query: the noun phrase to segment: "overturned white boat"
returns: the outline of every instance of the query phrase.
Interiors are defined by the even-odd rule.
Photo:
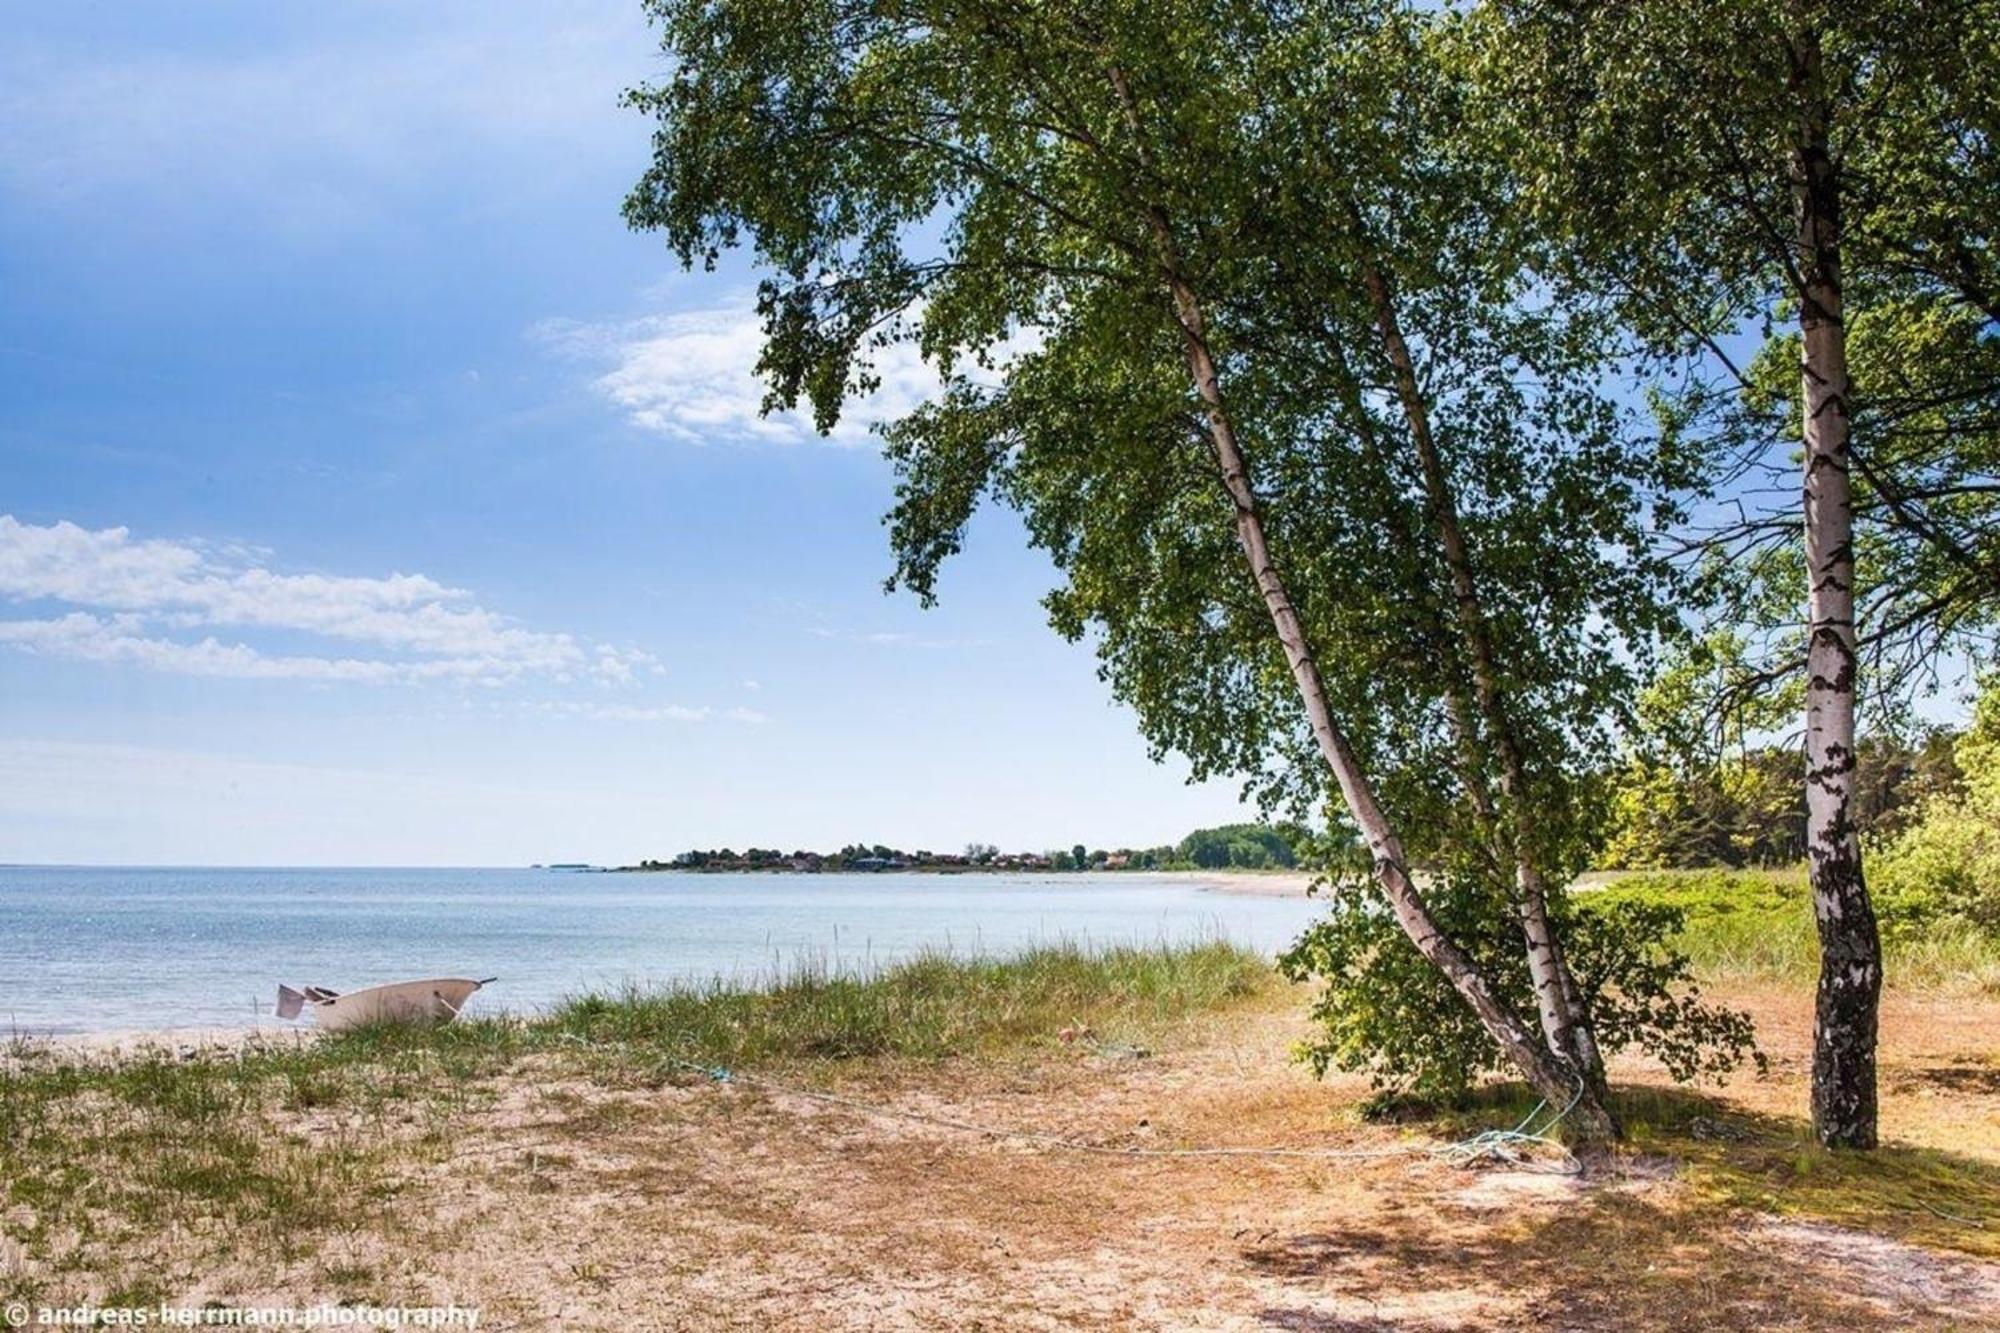
[[[473,993],[496,979],[435,978],[391,983],[345,993],[311,985],[299,990],[280,984],[276,1012],[279,1018],[294,1019],[309,1007],[317,1027],[331,1032],[381,1024],[428,1026],[448,1022],[456,1018]]]

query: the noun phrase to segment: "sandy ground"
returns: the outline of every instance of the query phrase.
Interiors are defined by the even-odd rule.
[[[163,1051],[185,1058],[250,1049],[279,1047],[313,1041],[318,1037],[308,1024],[253,1026],[196,1026],[153,1029],[119,1029],[81,1033],[63,1033],[46,1036],[34,1033],[22,1033],[20,1037],[37,1045],[92,1056],[124,1056]],[[6,1058],[4,1051],[0,1051],[0,1062]]]
[[[1300,1032],[1296,1003],[1223,1018],[1142,1059],[1060,1047],[997,1064],[965,1062],[848,1077],[837,1093],[882,1108],[1124,1147],[1269,1143],[1356,1155],[1318,1160],[1099,1156],[851,1110],[790,1091],[740,1083],[613,1089],[578,1082],[513,1078],[493,1105],[468,1109],[443,1158],[410,1168],[388,1207],[339,1227],[313,1250],[185,1277],[176,1295],[193,1304],[332,1300],[477,1305],[482,1329],[1172,1329],[1467,1333],[1473,1330],[2000,1329],[2000,1266],[1819,1222],[1717,1206],[1675,1161],[1641,1155],[1589,1182],[1534,1170],[1455,1168],[1418,1152],[1429,1140],[1355,1118],[1356,1081],[1313,1082],[1284,1056]],[[1892,997],[1885,1016],[1885,1129],[1890,1137],[1954,1149],[2000,1170],[2000,1000]],[[1750,993],[1774,1072],[1727,1090],[1726,1115],[1798,1115],[1810,1015],[1798,994]],[[1632,1063],[1620,1080],[1656,1081],[1658,1072]],[[1953,1116],[1936,1116],[1938,1090],[1949,1089]]]
[[[1255,871],[1247,870],[1177,872],[1186,874],[1199,882],[1202,887],[1218,892],[1254,896],[1283,897],[1305,897],[1316,878],[1310,872],[1285,870]]]

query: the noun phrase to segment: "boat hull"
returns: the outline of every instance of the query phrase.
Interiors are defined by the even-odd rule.
[[[310,1003],[316,1024],[325,1031],[339,1031],[381,1024],[428,1026],[451,1021],[483,982],[462,978],[439,978],[381,985]]]

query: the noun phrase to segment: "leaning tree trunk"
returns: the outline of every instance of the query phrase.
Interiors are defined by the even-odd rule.
[[[1535,852],[1536,827],[1525,762],[1506,704],[1490,630],[1457,511],[1457,502],[1431,427],[1428,404],[1422,392],[1386,276],[1372,259],[1365,259],[1362,274],[1418,459],[1428,508],[1449,573],[1459,629],[1470,658],[1475,697],[1499,766],[1499,787],[1515,866],[1516,904],[1539,1014],[1549,1047],[1571,1062],[1602,1096],[1606,1087],[1603,1061],[1581,996],[1548,915],[1546,885]]]
[[[1443,672],[1444,699],[1459,779],[1465,788],[1467,805],[1499,871],[1518,863],[1489,784],[1486,768],[1489,758],[1481,744],[1472,689],[1454,663],[1447,663]],[[1387,475],[1389,464],[1378,440],[1359,387],[1338,341],[1330,341],[1326,349],[1336,375],[1344,405],[1354,419],[1356,432],[1368,465]],[[1437,672],[1441,648],[1418,640],[1404,657],[1409,671]],[[1401,511],[1393,508],[1385,517],[1393,544],[1406,549],[1417,549],[1418,533],[1404,521]],[[1428,607],[1429,627],[1440,640],[1451,637],[1451,616],[1438,607]],[[1573,1015],[1586,1009],[1579,999],[1570,1003]]]
[[[1813,1060],[1812,1111],[1817,1136],[1829,1147],[1873,1148],[1877,1142],[1876,1045],[1882,970],[1877,924],[1865,883],[1853,808],[1856,762],[1855,708],[1857,660],[1849,457],[1849,383],[1842,308],[1839,181],[1829,150],[1828,113],[1819,89],[1821,52],[1817,33],[1807,32],[1793,46],[1793,87],[1802,107],[1791,171],[1797,211],[1803,353],[1804,523],[1809,600],[1805,740],[1809,878],[1821,951]]]
[[[1547,1048],[1496,993],[1476,962],[1445,932],[1430,913],[1409,872],[1404,852],[1348,739],[1335,720],[1317,662],[1269,546],[1259,504],[1221,387],[1220,375],[1207,340],[1205,318],[1198,296],[1184,275],[1165,209],[1149,204],[1143,217],[1157,250],[1157,261],[1180,329],[1191,382],[1200,402],[1222,481],[1234,509],[1239,543],[1291,670],[1317,744],[1370,851],[1376,880],[1402,931],[1472,1009],[1486,1031],[1535,1090],[1553,1105],[1569,1108],[1566,1123],[1571,1137],[1581,1144],[1599,1144],[1616,1136],[1618,1130],[1593,1088],[1577,1079],[1569,1062]],[[1150,167],[1136,105],[1123,71],[1115,66],[1107,71],[1134,136],[1140,139],[1140,162]]]
[[[1205,339],[1200,308],[1185,282],[1171,281],[1176,312],[1184,332],[1190,373],[1202,402],[1223,482],[1235,509],[1239,540],[1284,650],[1319,747],[1370,850],[1375,876],[1401,928],[1425,957],[1444,974],[1514,1064],[1541,1095],[1560,1107],[1575,1102],[1568,1121],[1577,1139],[1597,1142],[1615,1136],[1615,1127],[1591,1089],[1577,1087],[1567,1063],[1543,1045],[1493,991],[1477,964],[1437,925],[1410,878],[1402,848],[1344,734],[1334,720],[1318,667],[1267,543],[1258,502],[1220,390],[1219,377]]]

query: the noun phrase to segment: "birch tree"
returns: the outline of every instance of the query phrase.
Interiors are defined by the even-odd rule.
[[[1353,420],[1363,421],[1355,395],[1371,393],[1395,404],[1397,447],[1408,453],[1417,489],[1416,520],[1438,552],[1450,611],[1444,631],[1461,663],[1447,691],[1447,718],[1457,741],[1465,800],[1514,882],[1514,899],[1536,1008],[1548,1045],[1600,1088],[1605,1069],[1582,997],[1551,920],[1546,856],[1538,828],[1550,796],[1531,780],[1515,684],[1531,677],[1504,669],[1453,471],[1472,462],[1437,427],[1443,402],[1458,394],[1490,394],[1499,375],[1533,375],[1549,400],[1567,400],[1586,418],[1603,407],[1592,388],[1576,394],[1565,378],[1580,366],[1550,353],[1574,328],[1566,311],[1544,306],[1518,319],[1532,277],[1531,238],[1510,215],[1513,190],[1467,118],[1462,90],[1447,66],[1454,25],[1391,6],[1309,7],[1259,89],[1280,88],[1263,113],[1297,150],[1292,211],[1318,242],[1299,263],[1316,276],[1295,316],[1343,379],[1364,378],[1341,387]],[[1457,303],[1447,318],[1476,333],[1471,338],[1429,327],[1408,332],[1406,280]],[[1624,584],[1605,563],[1591,573],[1603,579],[1604,610],[1632,644],[1651,637],[1644,607],[1616,605]],[[1621,485],[1639,470],[1630,457],[1609,465],[1594,494],[1621,504],[1630,498]],[[1621,688],[1587,689],[1594,708],[1615,714]],[[1627,532],[1641,516],[1636,506],[1607,525]],[[1552,475],[1538,480],[1550,495],[1568,485]],[[1474,257],[1470,266],[1437,262],[1440,255]],[[1484,357],[1463,354],[1484,335]],[[1576,718],[1579,731],[1590,731],[1600,719]]]
[[[1157,748],[1186,754],[1199,774],[1234,773],[1267,796],[1332,802],[1404,944],[1453,997],[1491,1048],[1594,1142],[1614,1134],[1581,986],[1566,978],[1543,871],[1549,849],[1582,845],[1563,802],[1563,763],[1616,705],[1631,662],[1618,637],[1643,617],[1645,571],[1614,556],[1634,549],[1631,460],[1563,320],[1442,318],[1451,301],[1513,300],[1532,279],[1482,269],[1469,242],[1449,252],[1477,291],[1408,283],[1411,256],[1367,227],[1409,198],[1355,194],[1352,217],[1330,238],[1323,206],[1343,198],[1349,142],[1318,136],[1310,108],[1282,97],[1288,79],[1379,28],[1383,5],[1293,7],[1221,0],[1022,6],[991,0],[740,0],[725,4],[653,3],[673,72],[632,99],[657,120],[652,167],[626,204],[633,225],[659,230],[687,264],[747,244],[762,265],[763,361],[773,404],[809,402],[823,428],[872,384],[874,356],[898,340],[919,346],[946,377],[940,397],[884,431],[901,479],[891,530],[899,581],[926,599],[984,496],[1014,505],[1066,577],[1047,603],[1059,631],[1096,638],[1105,675]],[[1446,928],[1411,851],[1446,860],[1474,846],[1508,866],[1515,885],[1497,917],[1450,872],[1440,881],[1475,931],[1503,924],[1520,944],[1510,966]],[[1437,392],[1454,374],[1477,376],[1476,392]],[[1474,535],[1462,509],[1468,479],[1481,508]]]
[[[1715,568],[1739,589],[1773,540],[1794,541],[1804,607],[1796,639],[1778,635],[1777,659],[1759,681],[1801,672],[1809,873],[1822,957],[1816,1008],[1812,1109],[1819,1138],[1833,1147],[1876,1144],[1875,1042],[1883,963],[1855,825],[1856,716],[1866,646],[1903,643],[1925,660],[1972,618],[1991,616],[1995,548],[1975,515],[1993,512],[1985,480],[1965,470],[1991,437],[1992,378],[1977,370],[1996,327],[1990,236],[1996,201],[1993,139],[1996,7],[1985,3],[1847,4],[1754,0],[1699,6],[1583,0],[1499,0],[1483,10],[1492,35],[1486,67],[1495,114],[1515,121],[1548,228],[1569,238],[1579,280],[1609,295],[1661,355],[1722,369],[1726,392],[1685,394],[1668,415],[1678,432],[1717,402],[1729,426],[1717,438],[1742,450],[1721,498],[1750,510],[1707,544],[1732,560]],[[1878,312],[1877,331],[1923,331],[1951,346],[1955,383],[1937,394],[1910,384],[1856,382],[1857,293]],[[1769,460],[1771,410],[1791,426],[1801,504],[1786,515],[1756,510],[1743,459]],[[1730,351],[1761,323],[1768,346],[1749,367]],[[1790,385],[1770,391],[1776,356],[1788,354]],[[1935,429],[1911,431],[1898,399]],[[1914,377],[1937,388],[1951,377],[1933,370]],[[1871,550],[1886,557],[1878,570],[1856,561]],[[1886,371],[1909,358],[1892,353],[1876,361]],[[1854,425],[1883,427],[1857,440]]]

